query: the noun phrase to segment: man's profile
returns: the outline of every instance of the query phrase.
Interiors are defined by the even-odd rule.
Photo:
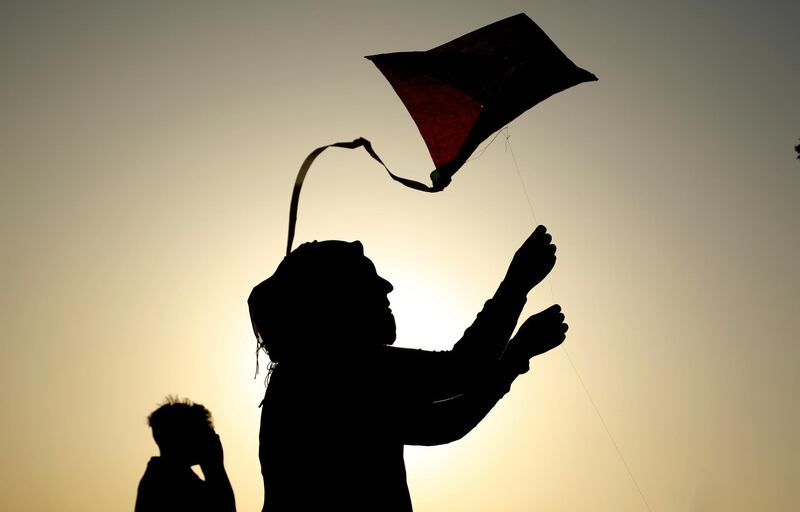
[[[329,510],[405,512],[412,510],[403,457],[403,445],[439,445],[459,439],[476,426],[509,389],[514,378],[528,370],[528,359],[560,345],[568,328],[557,304],[529,318],[511,338],[528,292],[550,272],[555,262],[555,247],[543,226],[539,226],[515,255],[499,288],[451,351],[435,352],[394,347],[395,323],[387,295],[394,287],[378,275],[359,242],[327,241],[306,243],[289,253],[271,277],[255,287],[247,300],[258,345],[268,353],[273,368],[263,403],[259,450],[265,497],[263,510],[270,512]]]
[[[223,452],[219,437],[214,430],[211,414],[205,407],[187,399],[181,400],[169,396],[165,402],[148,417],[154,439],[160,450],[160,456],[152,457],[139,484],[134,512],[200,511],[217,512],[235,512],[235,502],[233,492],[223,464]],[[205,479],[201,479],[190,469],[194,465],[200,465]]]

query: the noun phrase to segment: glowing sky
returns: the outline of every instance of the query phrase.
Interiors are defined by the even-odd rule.
[[[259,510],[262,498],[256,443],[264,374],[254,380],[254,345],[244,302],[251,287],[271,273],[283,253],[290,186],[304,155],[321,144],[367,136],[393,171],[425,181],[432,164],[415,126],[388,84],[363,55],[428,48],[506,16],[526,11],[575,62],[596,74],[601,81],[568,89],[522,116],[478,159],[468,164],[444,193],[430,196],[401,188],[363,153],[332,149],[315,163],[303,193],[297,239],[360,239],[381,273],[396,285],[391,298],[401,344],[439,350],[451,347],[495,288],[513,252],[538,221],[548,225],[560,250],[556,271],[530,296],[527,314],[559,301],[570,325],[568,352],[653,511],[800,510],[800,426],[799,269],[800,167],[792,149],[800,136],[799,2],[685,2],[442,1],[342,2],[4,2],[0,8],[0,317],[3,341],[0,362],[0,510],[129,511],[147,459],[157,452],[144,419],[169,392],[191,397],[213,411],[240,511]],[[648,510],[564,353],[559,349],[542,357],[475,431],[453,446],[407,450],[410,491],[417,511]],[[512,156],[533,202],[533,220]]]

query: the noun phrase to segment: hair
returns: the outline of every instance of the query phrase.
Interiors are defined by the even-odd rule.
[[[325,330],[335,323],[346,303],[347,292],[353,287],[353,276],[364,257],[362,243],[331,240],[302,244],[283,259],[272,276],[254,287],[248,299],[249,312],[257,344],[257,351],[264,350],[272,363],[277,363],[294,354],[313,352],[325,336]]]
[[[183,399],[170,395],[165,398],[165,402],[148,416],[148,424],[152,429],[153,436],[156,443],[161,449],[172,446],[175,441],[189,434],[208,429],[214,428],[211,412],[202,405],[185,398]]]

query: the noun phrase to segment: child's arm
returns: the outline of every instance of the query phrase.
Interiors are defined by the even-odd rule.
[[[236,512],[234,493],[223,463],[223,449],[218,435],[214,434],[210,440],[205,460],[201,462],[201,466],[208,492],[208,497],[213,505],[210,509],[221,512]]]

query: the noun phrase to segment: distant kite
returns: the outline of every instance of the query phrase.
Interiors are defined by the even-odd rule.
[[[391,84],[414,120],[430,152],[435,168],[431,174],[432,186],[394,175],[373,150],[370,142],[362,138],[321,147],[309,154],[298,172],[291,199],[287,255],[291,250],[295,228],[300,190],[310,165],[318,155],[328,147],[363,148],[377,161],[382,164],[392,178],[410,188],[428,192],[438,192],[447,187],[453,176],[482,142],[527,110],[554,94],[581,83],[598,80],[593,74],[577,66],[565,56],[543,31],[526,14],[518,14],[476,30],[447,43],[427,51],[403,52],[368,56]]]

